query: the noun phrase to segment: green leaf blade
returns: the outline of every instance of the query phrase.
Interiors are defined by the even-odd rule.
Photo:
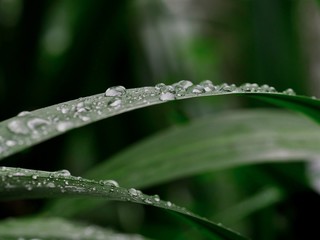
[[[228,239],[232,240],[245,238],[238,234],[206,219],[198,216],[170,202],[163,201],[157,196],[149,196],[142,193],[142,192],[132,188],[128,189],[117,186],[117,184],[111,181],[100,181],[100,182],[72,176],[67,171],[49,172],[24,169],[4,167],[0,167],[0,177],[2,180],[0,183],[0,199],[4,200],[9,199],[41,198],[54,197],[97,197],[109,200],[125,201],[152,206],[171,211],[184,217],[195,223],[196,223],[207,231],[211,232],[211,234],[219,236],[223,239]]]
[[[235,95],[257,96],[272,101],[274,103],[298,110],[320,121],[320,115],[318,111],[320,107],[320,100],[291,95],[291,92],[276,93],[272,88],[247,84],[239,87],[224,84],[216,86],[206,81],[197,85],[183,85],[184,81],[168,86],[163,85],[152,87],[147,87],[128,89],[123,93],[117,95],[107,96],[104,94],[99,94],[70,101],[36,110],[32,112],[22,112],[17,116],[0,123],[0,160],[22,150],[69,131],[112,116],[136,109],[153,105],[164,103],[169,101],[206,96]]]

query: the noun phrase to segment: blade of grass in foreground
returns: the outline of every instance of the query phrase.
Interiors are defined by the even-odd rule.
[[[50,240],[54,239],[65,240],[75,239],[80,240],[91,240],[95,239],[104,240],[146,240],[148,239],[140,235],[126,234],[115,233],[114,231],[96,226],[81,224],[72,222],[59,218],[25,218],[21,219],[13,219],[5,220],[0,222],[0,239],[4,240],[29,239],[35,239]]]
[[[95,181],[73,176],[66,170],[55,172],[50,172],[22,169],[16,168],[0,167],[0,199],[4,200],[9,199],[41,198],[50,197],[68,197],[75,196],[98,197],[110,200],[125,201],[148,205],[171,211],[188,219],[193,223],[197,223],[199,227],[207,232],[209,232],[213,239],[228,239],[233,240],[246,238],[228,229],[196,215],[170,202],[161,201],[158,195],[150,196],[144,194],[140,191],[132,188],[128,189],[120,187],[113,180],[99,181]]]
[[[277,104],[300,111],[320,121],[320,101],[312,98],[298,96],[294,96],[294,92],[289,89],[281,93],[266,85],[260,87],[255,84],[246,84],[240,87],[224,84],[216,86],[209,81],[205,81],[197,85],[193,85],[190,81],[184,80],[169,86],[163,84],[159,84],[154,87],[146,87],[129,89],[119,86],[109,88],[104,94],[99,94],[47,107],[31,112],[23,111],[17,116],[0,123],[0,159],[18,152],[22,150],[73,129],[128,111],[177,99],[184,99],[203,96],[222,95],[227,95],[231,94],[240,95],[259,96],[272,101]]]
[[[181,178],[237,166],[271,162],[286,162],[313,159],[320,156],[320,130],[319,126],[306,117],[278,110],[245,110],[241,111],[234,111],[196,120],[190,124],[172,128],[149,138],[121,152],[110,159],[96,166],[85,175],[89,179],[102,179],[109,178],[117,180],[121,186],[143,188],[172,181]],[[71,199],[63,199],[58,201],[46,210],[53,215],[62,212],[62,208],[69,211],[63,211],[64,216],[70,216],[98,205],[98,201],[94,199],[88,199],[88,201]]]

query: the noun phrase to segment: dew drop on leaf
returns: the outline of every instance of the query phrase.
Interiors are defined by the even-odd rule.
[[[59,132],[64,132],[73,127],[73,123],[68,121],[64,121],[57,123],[56,128]]]
[[[64,169],[62,170],[58,170],[60,171],[53,172],[53,175],[58,177],[61,176],[66,176],[64,177],[68,176],[71,176],[71,174],[68,170]]]
[[[28,111],[23,111],[21,112],[16,116],[22,117],[25,116],[32,114]]]
[[[27,126],[25,125],[23,120],[21,119],[16,119],[11,121],[10,121],[7,126],[10,131],[17,134],[21,134],[25,135],[29,133],[29,130]]]
[[[115,180],[101,180],[98,182],[102,185],[107,185],[115,187],[119,187],[118,181],[117,183]]]
[[[161,93],[159,99],[162,101],[167,101],[174,100],[175,98],[175,94],[174,94],[170,92],[163,92],[165,93]]]
[[[7,139],[6,144],[8,147],[12,147],[16,145],[16,142],[13,140],[8,140]]]
[[[32,118],[34,119],[30,119],[27,123],[27,125],[31,130],[35,131],[39,128],[50,124],[49,121],[45,120],[41,118]]]
[[[203,86],[199,85],[197,85],[193,87],[191,91],[192,93],[196,94],[200,94],[205,92],[205,88],[204,90]]]
[[[105,96],[108,97],[122,96],[126,94],[126,88],[122,86],[114,86],[109,88],[108,88],[105,93]]]
[[[296,94],[293,89],[290,88],[282,92],[285,94],[290,95],[294,95],[292,96],[296,95]]]
[[[213,85],[212,81],[208,80],[206,80],[202,81],[199,85],[201,85],[205,91],[206,92],[210,92],[215,90],[215,86]]]
[[[108,102],[108,106],[115,108],[119,108],[121,106],[122,102],[123,101],[119,98],[116,97],[112,99]]]

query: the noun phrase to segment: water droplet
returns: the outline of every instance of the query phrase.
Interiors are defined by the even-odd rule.
[[[37,180],[38,176],[37,175],[33,175],[32,178],[32,179]]]
[[[225,84],[223,84],[221,88],[222,91],[228,92],[232,92],[236,90],[236,85],[232,84],[231,85]]]
[[[167,201],[166,205],[169,207],[173,206],[171,205],[173,204],[169,201]]]
[[[155,85],[155,89],[161,92],[162,93],[167,92],[167,87],[164,83],[160,83]]]
[[[138,191],[136,189],[132,188],[131,188],[128,190],[130,195],[133,197],[139,196],[138,195]]]
[[[36,131],[38,128],[43,127],[46,125],[49,125],[50,123],[49,121],[39,118],[34,118],[30,120],[27,123],[27,125],[31,130]]]
[[[65,121],[57,123],[56,128],[59,132],[64,132],[73,127],[73,123],[72,122]]]
[[[121,106],[122,102],[123,101],[119,98],[116,97],[112,99],[108,102],[108,106],[115,108],[119,108]]]
[[[105,95],[107,97],[112,97],[119,96],[117,97],[125,95],[126,91],[125,87],[121,86],[113,86],[115,87],[111,87],[106,90]]]
[[[192,93],[196,94],[200,94],[205,92],[205,88],[204,90],[203,86],[199,85],[197,85],[193,87],[191,91]]]
[[[293,89],[290,88],[282,92],[285,94],[290,95],[294,95],[292,96],[296,95],[296,94]]]
[[[62,170],[58,170],[60,171],[53,172],[54,176],[63,176],[68,177],[66,176],[71,176],[71,174],[68,170],[64,169]]]
[[[212,82],[213,81],[207,80],[203,81],[198,85],[200,85],[204,88],[205,92],[210,92],[215,90],[215,87]]]
[[[7,139],[6,144],[8,147],[12,147],[16,145],[16,142],[13,140],[8,140]]]
[[[30,111],[23,111],[21,112],[17,115],[17,116],[21,117],[26,116],[31,114]]]
[[[155,202],[159,202],[160,201],[160,197],[158,195],[154,195],[153,197]]]
[[[148,204],[152,204],[154,203],[150,200],[152,199],[147,198],[143,200],[145,201],[144,202]]]
[[[23,134],[25,135],[29,133],[29,131],[28,127],[24,124],[23,120],[19,119],[14,119],[16,120],[13,120],[9,122],[7,128],[8,126],[8,129],[14,133],[19,134]]]
[[[191,81],[187,80],[182,80],[177,83],[177,84],[182,87],[182,88],[186,90],[190,87],[194,85],[193,84]]]
[[[117,183],[115,180],[101,180],[98,182],[102,185],[107,185],[115,187],[119,187],[118,181]]]
[[[68,113],[69,112],[69,108],[67,104],[62,104],[59,108],[58,106],[58,110],[59,110],[64,114]]]
[[[175,98],[175,94],[174,94],[170,92],[163,92],[165,93],[161,93],[159,99],[162,101],[167,101],[174,100]]]
[[[55,188],[55,184],[52,182],[50,182],[45,185],[50,188]]]

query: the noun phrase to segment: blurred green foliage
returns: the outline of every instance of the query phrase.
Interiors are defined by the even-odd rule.
[[[111,85],[123,85],[127,87],[136,87],[155,84],[160,82],[172,83],[182,79],[190,79],[196,82],[209,78],[216,84],[224,82],[240,84],[246,82],[268,84],[282,90],[290,87],[300,94],[317,95],[320,91],[317,87],[312,68],[320,59],[310,54],[310,48],[318,49],[316,39],[307,36],[318,36],[314,29],[305,26],[320,26],[316,18],[306,18],[310,14],[319,14],[319,9],[313,0],[185,0],[124,0],[120,1],[58,0],[0,0],[0,117],[3,121],[23,110],[31,110],[68,100],[101,92]],[[217,221],[224,220],[232,227],[255,239],[300,239],[317,232],[317,228],[309,216],[320,214],[318,193],[306,183],[304,163],[278,165],[272,164],[239,168],[181,180],[146,190],[147,193],[160,193],[167,198]],[[147,136],[173,125],[183,124],[195,118],[210,114],[216,114],[225,109],[248,107],[262,107],[266,105],[248,100],[221,97],[199,100],[191,100],[157,106],[116,117],[72,132],[49,141],[4,161],[4,165],[46,170],[69,169],[74,175],[82,175],[94,164],[104,160]],[[115,208],[106,207],[81,218],[104,225],[111,225],[123,231],[148,233],[152,231],[159,232],[160,240],[170,236],[170,229],[165,230],[161,225],[161,217],[153,220],[153,209],[147,212],[141,207],[114,203]],[[36,213],[47,202],[41,201],[20,201],[7,203],[0,206],[1,218]],[[263,199],[241,216],[227,216],[228,209],[239,209],[238,204],[254,203],[259,197]],[[135,217],[127,219],[127,212],[131,212]],[[313,13],[307,12],[312,7]]]

